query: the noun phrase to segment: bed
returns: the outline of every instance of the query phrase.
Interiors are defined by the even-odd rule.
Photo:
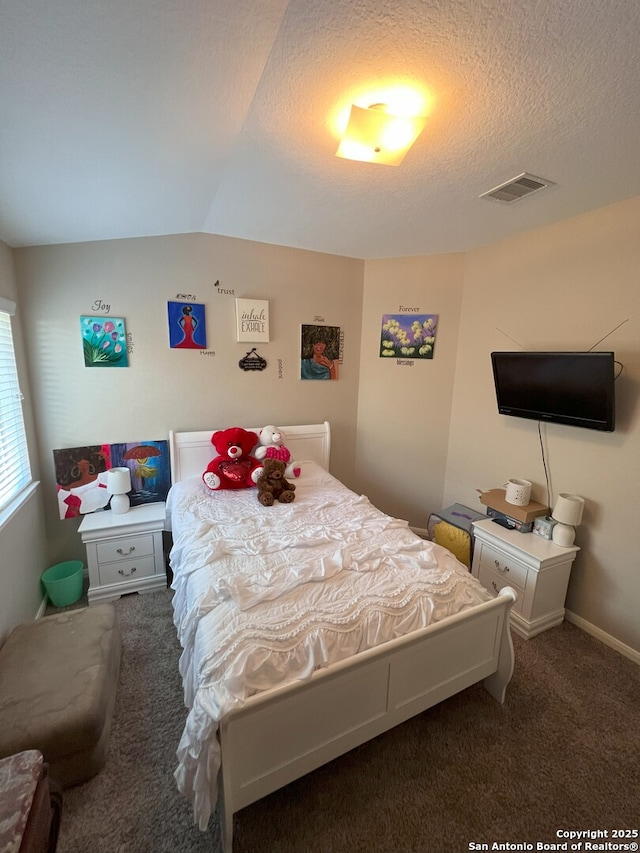
[[[382,514],[363,496],[352,492],[329,473],[330,427],[328,423],[283,427],[288,449],[301,468],[294,503],[262,507],[253,488],[209,493],[200,477],[213,455],[210,431],[170,433],[172,484],[167,503],[167,521],[173,535],[171,554],[174,621],[182,649],[180,666],[188,715],[178,750],[177,785],[193,804],[195,818],[202,830],[218,804],[224,853],[231,853],[234,813],[299,777],[479,681],[502,704],[514,665],[508,614],[516,594],[508,587],[493,599],[449,551],[412,533],[406,522]]]

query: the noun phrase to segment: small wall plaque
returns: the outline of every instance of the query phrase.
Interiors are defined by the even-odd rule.
[[[244,356],[239,362],[239,367],[245,371],[263,371],[267,366],[266,360],[257,353],[255,348],[254,348]]]

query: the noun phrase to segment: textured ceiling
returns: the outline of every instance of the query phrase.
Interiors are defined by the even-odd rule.
[[[640,0],[633,0],[271,0],[0,0],[0,240],[18,246],[193,232],[207,232],[362,258],[388,257],[462,251],[640,194],[638,147],[640,136]],[[397,80],[416,83],[428,95],[428,125],[398,168],[336,159],[337,137],[333,122],[344,105]],[[509,206],[479,198],[480,194],[525,171],[555,182],[553,186]]]

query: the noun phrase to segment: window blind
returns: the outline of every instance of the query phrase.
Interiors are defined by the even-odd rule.
[[[19,387],[11,324],[11,316],[15,311],[15,306],[6,299],[0,298],[0,510],[7,506],[20,491],[31,482],[31,474],[22,408],[22,395]]]

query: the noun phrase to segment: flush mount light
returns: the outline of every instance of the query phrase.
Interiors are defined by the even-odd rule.
[[[335,156],[347,159],[390,165],[398,165],[424,128],[426,121],[426,117],[393,114],[387,104],[376,103],[367,108],[352,105],[348,123]]]

